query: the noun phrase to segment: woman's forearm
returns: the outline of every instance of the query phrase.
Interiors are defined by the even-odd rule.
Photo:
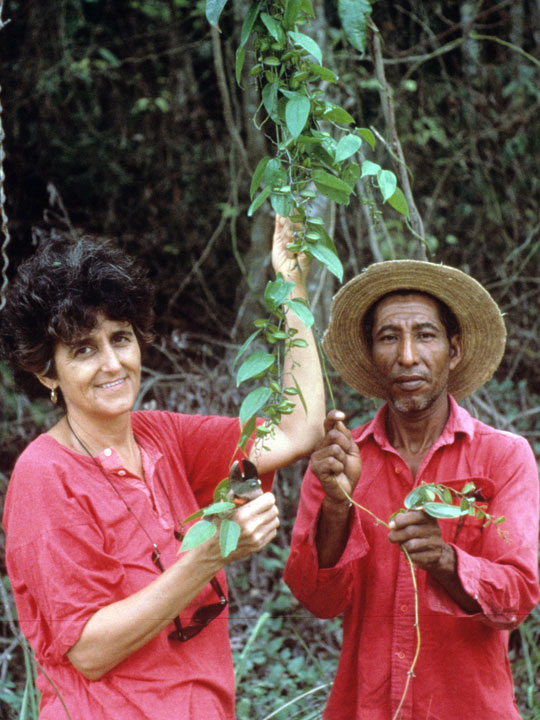
[[[224,564],[219,552],[209,552],[208,546],[204,545],[185,554],[173,565],[146,587],[132,595],[98,610],[86,624],[77,643],[71,648],[67,655],[72,664],[88,679],[97,680],[152,639],[176,617],[201,591]]]

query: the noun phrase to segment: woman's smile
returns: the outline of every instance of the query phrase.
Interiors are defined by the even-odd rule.
[[[111,320],[102,315],[98,315],[95,327],[84,333],[71,344],[59,343],[56,347],[54,357],[57,386],[62,393],[68,414],[78,414],[81,418],[86,415],[96,417],[115,417],[131,410],[140,387],[141,356],[139,344],[130,322]]]

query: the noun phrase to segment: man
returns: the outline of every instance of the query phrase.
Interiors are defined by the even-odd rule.
[[[324,340],[325,351],[344,380],[362,395],[386,400],[372,421],[349,433],[343,412],[330,411],[325,422],[326,436],[314,453],[303,486],[285,579],[296,596],[311,612],[322,618],[343,614],[343,646],[337,674],[324,715],[325,720],[512,720],[520,717],[514,700],[512,678],[506,653],[509,630],[516,628],[538,601],[538,474],[532,451],[524,438],[494,429],[473,418],[457,404],[491,377],[503,355],[506,333],[500,311],[490,296],[474,279],[453,268],[420,261],[393,261],[374,264],[339,290],[333,302],[330,325]],[[438,482],[460,491],[469,480],[475,483],[478,498],[493,517],[506,516],[504,537],[495,524],[486,527],[474,517],[438,521],[420,510],[402,512],[391,519],[415,485]],[[403,546],[416,566],[419,629],[415,621],[415,587]],[[388,530],[357,504],[390,525]],[[351,505],[343,490],[355,501]]]

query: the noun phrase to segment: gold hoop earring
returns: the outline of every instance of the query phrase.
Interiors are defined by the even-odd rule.
[[[58,401],[58,396],[55,388],[52,388],[50,393],[50,397],[51,401],[54,405],[56,405]]]

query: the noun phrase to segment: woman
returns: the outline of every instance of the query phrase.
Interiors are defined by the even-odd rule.
[[[74,244],[52,241],[22,266],[12,285],[1,319],[3,353],[18,372],[37,379],[66,410],[59,422],[27,447],[16,463],[5,503],[6,558],[22,629],[45,672],[37,680],[42,694],[40,720],[150,720],[227,719],[234,718],[234,680],[227,626],[225,564],[258,551],[275,537],[279,517],[271,487],[272,471],[308,454],[321,437],[324,403],[322,379],[313,337],[292,314],[288,321],[309,344],[287,360],[304,392],[308,413],[299,405],[264,442],[267,449],[259,453],[251,443],[246,450],[258,469],[266,492],[238,509],[233,517],[242,529],[237,550],[224,560],[216,537],[188,552],[178,555],[182,519],[211,502],[214,489],[240,455],[237,446],[240,431],[238,419],[195,416],[149,411],[132,411],[140,385],[141,350],[151,333],[150,289],[144,274],[120,251],[82,239]],[[293,258],[285,247],[291,239],[289,222],[277,217],[272,252],[273,268],[298,284],[293,294],[305,298],[302,278],[309,269],[305,257]]]

